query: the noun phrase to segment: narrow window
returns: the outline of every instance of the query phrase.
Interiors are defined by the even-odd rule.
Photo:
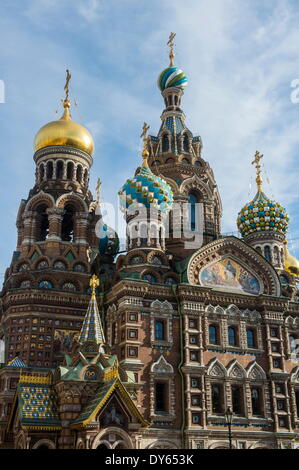
[[[247,347],[250,348],[255,348],[255,342],[254,331],[250,329],[248,329],[246,330],[247,336]]]
[[[228,328],[228,333],[229,345],[231,346],[235,346],[236,344],[236,335],[235,328],[231,327]]]
[[[72,205],[67,204],[65,207],[62,223],[61,233],[61,237],[62,241],[73,242],[74,240],[74,217],[75,211]]]
[[[67,167],[67,178],[68,180],[72,180],[73,178],[74,168],[74,164],[72,162],[68,162]]]
[[[271,251],[269,246],[266,246],[264,249],[264,256],[268,262],[269,260],[270,264],[272,262]]]
[[[242,403],[241,388],[238,386],[232,386],[232,402],[233,412],[240,415],[242,412]]]
[[[213,413],[221,413],[222,409],[221,402],[221,390],[219,385],[213,385],[212,388],[212,409]]]
[[[155,323],[155,339],[158,340],[164,340],[165,338],[165,326],[164,322],[160,320],[156,320]]]
[[[217,337],[217,327],[214,325],[209,325],[209,343],[214,345],[218,344]]]
[[[57,163],[56,172],[56,179],[63,179],[63,163],[62,161],[58,161]]]
[[[192,193],[190,193],[189,198],[189,213],[190,227],[191,231],[195,231],[196,229],[196,206],[198,201],[196,195],[195,195]]]
[[[162,152],[167,152],[169,149],[169,144],[168,135],[166,134],[164,134],[162,138]]]
[[[167,400],[167,384],[164,382],[158,382],[155,384],[155,388],[156,408],[156,412],[166,412],[168,411]]]
[[[38,206],[37,210],[38,218],[38,226],[37,241],[43,241],[47,239],[48,238],[49,228],[49,223],[47,211],[47,206],[43,204],[39,206]]]
[[[257,388],[253,388],[251,389],[252,407],[252,411],[253,415],[257,416],[261,415],[260,393],[260,390]]]

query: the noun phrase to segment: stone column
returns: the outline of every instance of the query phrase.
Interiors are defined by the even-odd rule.
[[[64,210],[60,208],[49,208],[51,209],[47,209],[48,218],[49,222],[49,233],[48,240],[59,241],[61,240],[61,224]]]
[[[76,214],[75,233],[75,243],[83,245],[88,245],[87,238],[88,214],[89,215],[87,212],[79,212]]]

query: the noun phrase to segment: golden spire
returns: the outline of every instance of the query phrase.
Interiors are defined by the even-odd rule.
[[[258,191],[259,192],[263,191],[262,190],[262,185],[261,168],[260,161],[263,157],[264,156],[257,151],[256,151],[254,160],[252,162],[253,165],[255,165],[257,175],[256,180]]]
[[[169,38],[167,44],[168,45],[170,49],[169,53],[170,63],[170,67],[173,67],[174,65],[174,59],[175,55],[173,50],[174,46],[174,39],[177,33],[171,32],[169,36]]]
[[[98,178],[97,183],[96,189],[97,199],[97,204],[100,205],[100,190],[102,182],[100,178]]]
[[[141,135],[140,134],[140,138],[143,138],[143,149],[142,153],[143,161],[142,167],[146,168],[147,166],[148,168],[148,164],[147,160],[149,156],[148,145],[148,139],[147,132],[150,126],[146,123],[144,122]]]
[[[94,299],[95,297],[95,293],[96,289],[100,284],[99,278],[94,274],[91,278],[89,283],[92,291],[91,294],[91,298]]]
[[[69,93],[69,84],[71,77],[70,71],[67,68],[66,70],[66,80],[64,88],[65,92],[66,95],[64,100],[63,101],[64,112],[62,118],[61,116],[61,120],[71,120],[71,117],[69,109],[70,108]]]

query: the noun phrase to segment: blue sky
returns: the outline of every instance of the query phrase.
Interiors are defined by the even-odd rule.
[[[251,163],[255,151],[260,150],[264,155],[264,163],[270,184],[265,176],[264,191],[287,208],[291,221],[288,237],[292,251],[299,256],[298,197],[299,105],[291,102],[291,82],[299,76],[299,7],[297,1],[285,0],[258,1],[252,0],[150,0],[1,0],[0,31],[0,78],[5,84],[5,103],[0,104],[0,152],[2,163],[0,175],[0,204],[2,217],[0,243],[0,274],[10,262],[16,241],[15,219],[21,197],[26,199],[34,181],[33,142],[35,133],[43,124],[56,118],[63,89],[66,67],[72,71],[72,93],[76,98],[79,109],[73,109],[73,118],[88,127],[94,136],[96,148],[91,176],[91,188],[93,192],[99,175],[103,182],[103,200],[116,203],[118,190],[139,164],[140,130],[144,120],[150,124],[152,135],[158,132],[163,101],[155,82],[159,73],[168,64],[166,42],[170,31],[176,31],[176,62],[190,78],[182,106],[187,116],[187,124],[192,131],[201,135],[204,145],[203,156],[213,168],[223,202],[222,232],[236,232],[235,220],[240,207],[255,195],[254,170]]]

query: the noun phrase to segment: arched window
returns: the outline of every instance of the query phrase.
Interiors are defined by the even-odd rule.
[[[82,177],[82,166],[80,165],[78,165],[76,173],[76,180],[80,183],[81,183]]]
[[[185,152],[189,152],[189,140],[187,135],[185,133],[183,141],[183,149]]]
[[[175,106],[179,105],[178,104],[178,96],[176,95],[175,94],[174,101]]]
[[[235,346],[236,344],[236,335],[235,328],[231,327],[228,328],[228,333],[229,345],[231,346]]]
[[[87,186],[88,182],[88,171],[89,170],[85,169],[84,174],[84,185]]]
[[[260,246],[258,246],[255,248],[258,253],[262,254],[262,251]]]
[[[260,394],[260,390],[257,388],[252,388],[251,391],[252,409],[252,414],[256,416],[257,416],[261,415],[261,411]]]
[[[60,260],[56,260],[53,265],[53,268],[56,269],[62,270],[66,270],[66,266],[64,262]]]
[[[19,272],[28,271],[29,269],[29,265],[27,263],[23,263],[19,266],[18,270]]]
[[[196,166],[201,167],[202,165],[202,163],[198,160],[196,160],[194,164]]]
[[[30,280],[23,280],[20,284],[20,286],[18,287],[23,288],[29,288],[30,286]]]
[[[234,413],[239,415],[242,414],[242,403],[243,399],[242,394],[242,390],[240,386],[236,385],[232,385],[231,389],[232,399],[232,405],[233,411]]]
[[[67,178],[68,180],[72,180],[73,178],[74,168],[74,164],[72,162],[68,162],[67,167]]]
[[[250,329],[248,329],[246,330],[247,338],[247,347],[250,348],[255,348],[255,338],[254,331]]]
[[[217,331],[217,327],[214,325],[209,325],[209,343],[214,345],[218,344]]]
[[[162,138],[162,152],[167,152],[169,149],[169,142],[168,135],[166,134],[164,134]]]
[[[48,262],[45,260],[43,260],[39,262],[37,266],[37,269],[40,269],[38,270],[48,268]]]
[[[49,231],[49,224],[47,210],[47,206],[44,204],[40,204],[37,209],[38,219],[38,227],[37,240],[35,241],[43,241],[47,239]]]
[[[212,385],[212,412],[215,413],[220,413],[222,412],[221,397],[221,389],[220,385]]]
[[[53,175],[53,161],[52,163],[51,161],[47,163],[47,177],[48,179],[52,179]]]
[[[42,182],[44,178],[45,173],[44,166],[42,163],[39,168],[40,168],[40,182]]]
[[[72,283],[68,282],[63,284],[62,289],[66,291],[72,292],[76,291],[76,286]]]
[[[269,246],[265,246],[264,251],[264,256],[268,262],[269,260],[270,264],[272,262],[271,251]]]
[[[85,272],[85,265],[84,265],[81,263],[77,263],[74,267],[74,271],[77,272]]]
[[[195,194],[191,193],[190,192],[189,199],[189,213],[190,227],[191,231],[195,231],[196,229],[196,207],[198,200],[197,196]]]
[[[51,289],[53,288],[53,284],[49,281],[45,280],[43,280],[39,282],[39,288],[47,289]]]
[[[171,164],[174,163],[174,159],[172,158],[168,158],[165,163],[167,164]]]
[[[165,338],[165,326],[164,322],[160,320],[156,320],[155,323],[155,339],[158,340],[164,340]]]
[[[187,158],[183,158],[181,161],[181,162],[186,164],[190,164],[189,160]]]
[[[275,264],[279,264],[280,261],[279,256],[279,250],[277,246],[275,246],[274,249],[274,262]]]
[[[167,398],[168,392],[168,384],[165,382],[156,382],[155,387],[155,404],[156,412],[167,412],[168,410],[168,402]]]
[[[73,242],[74,240],[74,219],[75,211],[74,207],[70,204],[67,204],[65,207],[62,223],[61,233],[61,237],[62,241]]]
[[[56,179],[63,179],[63,163],[60,159],[57,163],[56,170]]]

